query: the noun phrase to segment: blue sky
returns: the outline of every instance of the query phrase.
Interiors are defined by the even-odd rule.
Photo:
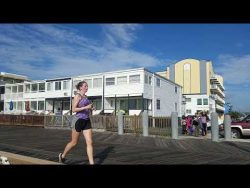
[[[71,76],[138,67],[145,67],[152,71],[164,71],[168,65],[186,58],[191,58],[212,61],[215,73],[220,74],[224,77],[224,83],[226,90],[226,101],[231,102],[233,106],[233,110],[246,111],[250,111],[250,76],[249,72],[250,62],[250,24],[169,24],[164,24],[0,24],[0,71],[26,75],[31,79],[36,80],[51,78]]]

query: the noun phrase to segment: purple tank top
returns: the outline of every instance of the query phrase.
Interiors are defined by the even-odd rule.
[[[87,120],[89,119],[90,109],[87,109],[80,111],[76,113],[76,115],[78,118]],[[80,108],[88,105],[91,103],[87,98],[82,98],[79,102],[77,106],[78,107]]]

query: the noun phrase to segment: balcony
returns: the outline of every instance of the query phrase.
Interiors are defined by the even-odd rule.
[[[216,106],[216,111],[223,111],[224,113],[225,109],[225,108],[217,104],[216,104],[215,108]]]
[[[225,96],[224,92],[223,92],[219,86],[215,84],[212,84],[210,90],[214,92],[224,98]]]
[[[224,87],[220,82],[215,76],[214,76],[210,77],[211,84],[212,83],[218,85],[223,92],[225,89]]]
[[[225,104],[225,100],[218,95],[216,94],[212,94],[211,96],[214,100],[215,98],[216,103],[218,103],[224,105]]]

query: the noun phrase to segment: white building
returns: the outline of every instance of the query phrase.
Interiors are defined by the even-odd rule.
[[[100,113],[102,111],[105,113],[115,113],[121,110],[125,112],[125,114],[132,115],[139,115],[143,111],[147,111],[149,115],[156,116],[167,116],[171,115],[171,112],[178,112],[179,115],[181,115],[181,86],[167,79],[149,71],[143,68],[136,68],[138,69],[133,69],[116,71],[73,77],[73,85],[75,86],[79,81],[84,80],[88,83],[89,89],[87,95],[92,100],[95,105],[97,109],[96,113]],[[74,92],[76,92],[76,88],[74,87]]]
[[[72,81],[71,83],[71,78],[57,78],[59,79],[47,80],[27,82],[15,84],[5,84],[5,96],[4,113],[25,113],[33,111],[40,113],[47,111],[48,112],[56,113],[59,107],[63,113],[67,113],[70,109],[70,105],[71,87]],[[9,109],[11,100],[13,103],[13,110]]]
[[[0,72],[0,112],[3,112],[4,110],[4,102],[5,88],[5,84],[9,84],[20,83],[28,80],[28,77],[26,76],[14,74],[4,72]]]
[[[31,111],[35,111],[39,113],[44,111],[45,109],[44,105],[45,101],[45,81],[31,81],[33,82],[28,82],[12,84],[6,84],[5,86],[4,107],[4,113],[9,113],[20,114],[20,113],[24,114]],[[13,104],[13,109],[10,109],[10,105],[11,101]]]
[[[178,112],[178,115],[181,116],[181,103],[182,101],[181,86],[157,74],[151,72],[143,68],[139,68],[135,69],[123,70],[102,73],[78,76],[70,78],[62,78],[39,81],[26,82],[22,84],[9,84],[5,86],[6,90],[4,113],[25,113],[29,111],[34,111],[39,112],[49,111],[56,113],[59,107],[64,113],[71,111],[72,99],[76,91],[75,85],[80,81],[84,80],[88,83],[89,89],[87,93],[88,98],[92,101],[97,110],[93,114],[106,113],[115,113],[121,110],[126,114],[131,115],[138,115],[143,111],[147,111],[149,115],[156,116],[170,116],[172,112]],[[9,110],[11,100],[13,103],[13,109]]]

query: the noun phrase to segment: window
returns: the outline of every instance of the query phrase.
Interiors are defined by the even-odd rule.
[[[37,101],[31,101],[31,111],[36,111],[37,109]]]
[[[160,107],[160,101],[161,100],[157,99],[157,108],[159,111]]]
[[[177,106],[178,108],[176,101],[175,103],[175,112],[177,112]]]
[[[186,109],[186,113],[189,114],[191,114],[191,109]]]
[[[102,101],[99,99],[97,99],[93,101],[93,104],[96,109],[97,110],[101,110],[102,105]]]
[[[92,88],[92,79],[85,79],[85,81],[88,85],[88,88]]]
[[[70,101],[63,101],[63,110],[70,110]]]
[[[150,98],[148,101],[148,110],[152,110],[152,100]]]
[[[17,86],[12,86],[12,93],[17,93]]]
[[[160,87],[160,80],[161,79],[157,78],[157,86]]]
[[[38,101],[38,110],[44,110],[44,101]]]
[[[6,94],[11,93],[11,87],[10,86],[6,86],[5,91]]]
[[[106,78],[106,86],[111,85],[115,85],[115,78],[113,77],[111,78]]]
[[[140,83],[140,75],[130,75],[129,78],[129,83]]]
[[[187,64],[184,64],[184,70],[190,70],[191,65],[189,63],[185,63]]]
[[[16,110],[17,108],[17,102],[14,101],[13,104],[13,110]]]
[[[23,85],[18,85],[18,92],[21,93],[23,92]]]
[[[113,109],[114,106],[114,101],[113,100],[109,101],[111,102],[110,105]]]
[[[128,108],[128,100],[124,99],[125,100],[120,100],[120,109],[126,111]]]
[[[137,108],[138,110],[142,110],[142,99],[137,99]]]
[[[102,86],[102,78],[94,78],[93,81],[93,88],[103,87]]]
[[[53,110],[53,100],[46,100],[46,110],[51,111]]]
[[[144,110],[148,110],[148,99],[144,99]]]
[[[32,84],[31,87],[31,91],[33,92],[37,92],[38,88],[38,84]]]
[[[4,94],[5,92],[5,87],[3,86],[1,87],[0,88],[0,94]]]
[[[152,108],[151,109],[152,100],[148,99],[144,99],[144,110],[151,110]]]
[[[177,93],[177,86],[175,86],[175,93]]]
[[[137,103],[136,99],[130,99],[129,102],[129,109],[134,110],[136,109],[136,105]]]
[[[147,85],[148,83],[148,75],[145,75],[144,77],[144,81]]]
[[[53,83],[49,82],[47,84],[47,91],[51,91],[52,89],[52,84]]]
[[[134,110],[141,110],[142,108],[142,99],[130,99],[129,102],[129,109]]]
[[[209,99],[205,98],[203,100],[203,105],[208,105],[208,100]]]
[[[55,82],[55,90],[61,90],[61,81],[57,81],[59,82]]]
[[[70,84],[69,80],[65,81],[63,81],[63,90],[68,90],[70,88],[69,84]]]
[[[149,85],[152,85],[152,78],[153,77],[149,76]]]
[[[45,83],[39,83],[39,92],[45,92]]]
[[[117,77],[117,84],[127,84],[127,76],[123,76],[121,77]]]
[[[202,99],[197,99],[197,105],[202,105]]]
[[[18,101],[17,104],[17,110],[22,110],[24,108],[22,107],[23,105],[22,106],[23,102],[22,101]]]
[[[186,98],[186,102],[191,102],[191,98]]]

